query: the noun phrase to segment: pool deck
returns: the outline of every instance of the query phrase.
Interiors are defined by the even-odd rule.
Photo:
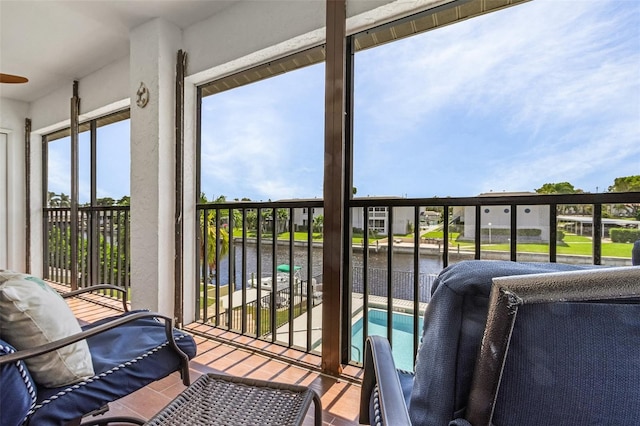
[[[320,351],[322,343],[322,302],[312,308],[311,315],[311,340],[313,349]],[[307,344],[307,314],[306,312],[294,319],[293,330],[293,345],[304,348]],[[360,293],[352,293],[352,325],[362,318],[362,313],[364,304],[363,295]],[[414,302],[406,300],[393,298],[392,303],[395,312],[413,314],[414,310]],[[369,296],[368,308],[373,308],[386,310],[387,306],[387,298],[378,296]],[[278,328],[276,332],[277,336],[277,340],[289,342],[289,324],[287,323]],[[238,290],[233,293],[233,309],[242,305],[242,290]],[[254,302],[257,298],[257,291],[254,287],[246,290],[246,299],[247,303]],[[227,309],[228,300],[225,296],[221,301],[222,309]],[[426,308],[427,303],[420,303],[418,311],[422,314]],[[262,294],[267,294],[269,290],[262,290]]]

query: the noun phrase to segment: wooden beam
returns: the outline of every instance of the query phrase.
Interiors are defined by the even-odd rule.
[[[73,81],[73,97],[71,98],[70,127],[71,157],[71,189],[70,200],[71,204],[70,213],[70,274],[70,285],[72,291],[78,289],[78,274],[79,270],[78,265],[78,213],[79,183],[79,158],[78,153],[79,149],[78,145],[80,100],[78,88],[78,81]]]
[[[323,296],[322,339],[322,369],[325,373],[336,376],[342,373],[341,354],[341,325],[344,252],[342,239],[344,234],[344,206],[345,196],[344,192],[345,172],[345,129],[344,125],[345,107],[346,45],[346,0],[326,0],[326,65],[325,88],[325,132],[324,197]]]
[[[177,51],[176,70],[175,99],[175,204],[174,227],[175,236],[174,279],[175,290],[174,291],[174,323],[180,327],[183,323],[183,296],[184,292],[183,277],[183,273],[184,267],[183,262],[184,248],[183,244],[184,184],[184,171],[183,167],[184,157],[184,85],[186,70],[187,53],[182,50]]]
[[[31,142],[30,144],[32,123],[30,118],[25,118],[25,164],[25,236],[25,272],[29,274],[31,271],[31,212],[30,205],[31,183]]]

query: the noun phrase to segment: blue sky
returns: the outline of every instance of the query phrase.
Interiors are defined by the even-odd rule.
[[[358,196],[471,196],[490,191],[532,191],[545,183],[567,181],[588,192],[604,192],[616,177],[640,174],[640,2],[634,0],[560,1],[538,0],[355,54],[354,181]],[[203,101],[202,188],[209,199],[225,194],[228,199],[247,197],[256,200],[322,197],[324,162],[324,64],[320,64],[209,97]],[[99,195],[120,199],[127,184],[128,157],[118,143],[129,138],[123,129],[113,129],[98,137],[108,139],[117,154],[104,150],[99,155],[99,179]]]
[[[130,195],[130,125],[129,120],[125,120],[97,128],[97,175],[96,194],[97,198],[110,197],[117,201],[126,195]],[[48,164],[49,192],[70,194],[70,137],[50,142],[48,153]],[[91,194],[90,177],[90,135],[88,131],[80,133],[79,138],[79,200],[81,204],[89,202]]]

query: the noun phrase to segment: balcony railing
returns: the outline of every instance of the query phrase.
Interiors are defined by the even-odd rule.
[[[407,199],[401,198],[376,199],[362,198],[349,201],[352,227],[347,239],[351,241],[345,285],[351,290],[343,308],[350,314],[343,337],[343,344],[351,348],[351,360],[357,362],[366,336],[370,334],[386,334],[395,350],[410,354],[404,368],[411,368],[417,349],[422,322],[421,315],[429,300],[431,284],[438,272],[449,264],[466,259],[503,259],[507,260],[618,265],[630,264],[632,243],[611,244],[608,234],[613,227],[639,227],[640,221],[614,221],[608,216],[617,216],[626,211],[622,206],[640,205],[640,193],[608,193],[600,194],[485,196],[466,198]],[[207,282],[200,280],[199,321],[248,336],[311,352],[318,351],[321,344],[322,259],[321,200],[287,202],[202,204],[198,206],[201,224],[207,216],[210,226],[206,233],[201,226],[200,241],[209,241],[206,248],[215,251],[214,262],[199,262],[199,276],[210,278]],[[228,238],[228,251],[220,241],[226,231]],[[278,272],[278,265],[288,265],[290,272]],[[201,259],[207,258],[205,245],[201,244]],[[432,215],[440,220],[427,220],[426,210]],[[272,277],[280,276],[281,281],[274,285]]]
[[[348,293],[341,311],[347,312],[342,340],[345,347],[351,348],[351,362],[359,362],[365,337],[371,334],[386,334],[395,350],[406,358],[404,368],[411,368],[421,332],[421,315],[429,300],[433,278],[447,265],[466,259],[495,259],[604,265],[627,265],[631,263],[631,241],[616,243],[611,240],[617,228],[639,229],[640,221],[620,217],[640,204],[640,192],[596,194],[493,196],[417,199],[395,198],[361,198],[348,201],[351,226],[345,238],[348,247],[344,280]],[[323,263],[323,200],[302,200],[281,202],[242,202],[201,204],[197,205],[198,225],[196,277],[198,321],[229,331],[308,352],[319,352],[322,343]],[[129,286],[129,208],[125,207],[80,208],[76,225],[78,287],[98,282]],[[72,276],[71,235],[71,217],[69,208],[48,208],[44,214],[45,248],[45,275],[53,281],[69,285]]]
[[[128,206],[114,206],[110,207],[82,207],[78,209],[77,223],[73,223],[70,208],[44,208],[43,230],[44,234],[44,275],[46,279],[57,283],[71,285],[74,272],[77,273],[77,286],[82,287],[97,283],[117,285],[128,288],[130,280],[130,253],[129,249],[130,229],[130,212]],[[77,235],[77,254],[74,259],[72,247],[72,235]]]

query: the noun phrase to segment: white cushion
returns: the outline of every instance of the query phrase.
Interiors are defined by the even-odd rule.
[[[41,279],[25,274],[0,270],[0,337],[19,350],[27,349],[54,341],[81,332],[78,322],[62,297]],[[86,341],[81,341],[46,354],[25,360],[25,362],[35,382],[44,387],[58,387],[77,382],[94,375],[91,357]]]

